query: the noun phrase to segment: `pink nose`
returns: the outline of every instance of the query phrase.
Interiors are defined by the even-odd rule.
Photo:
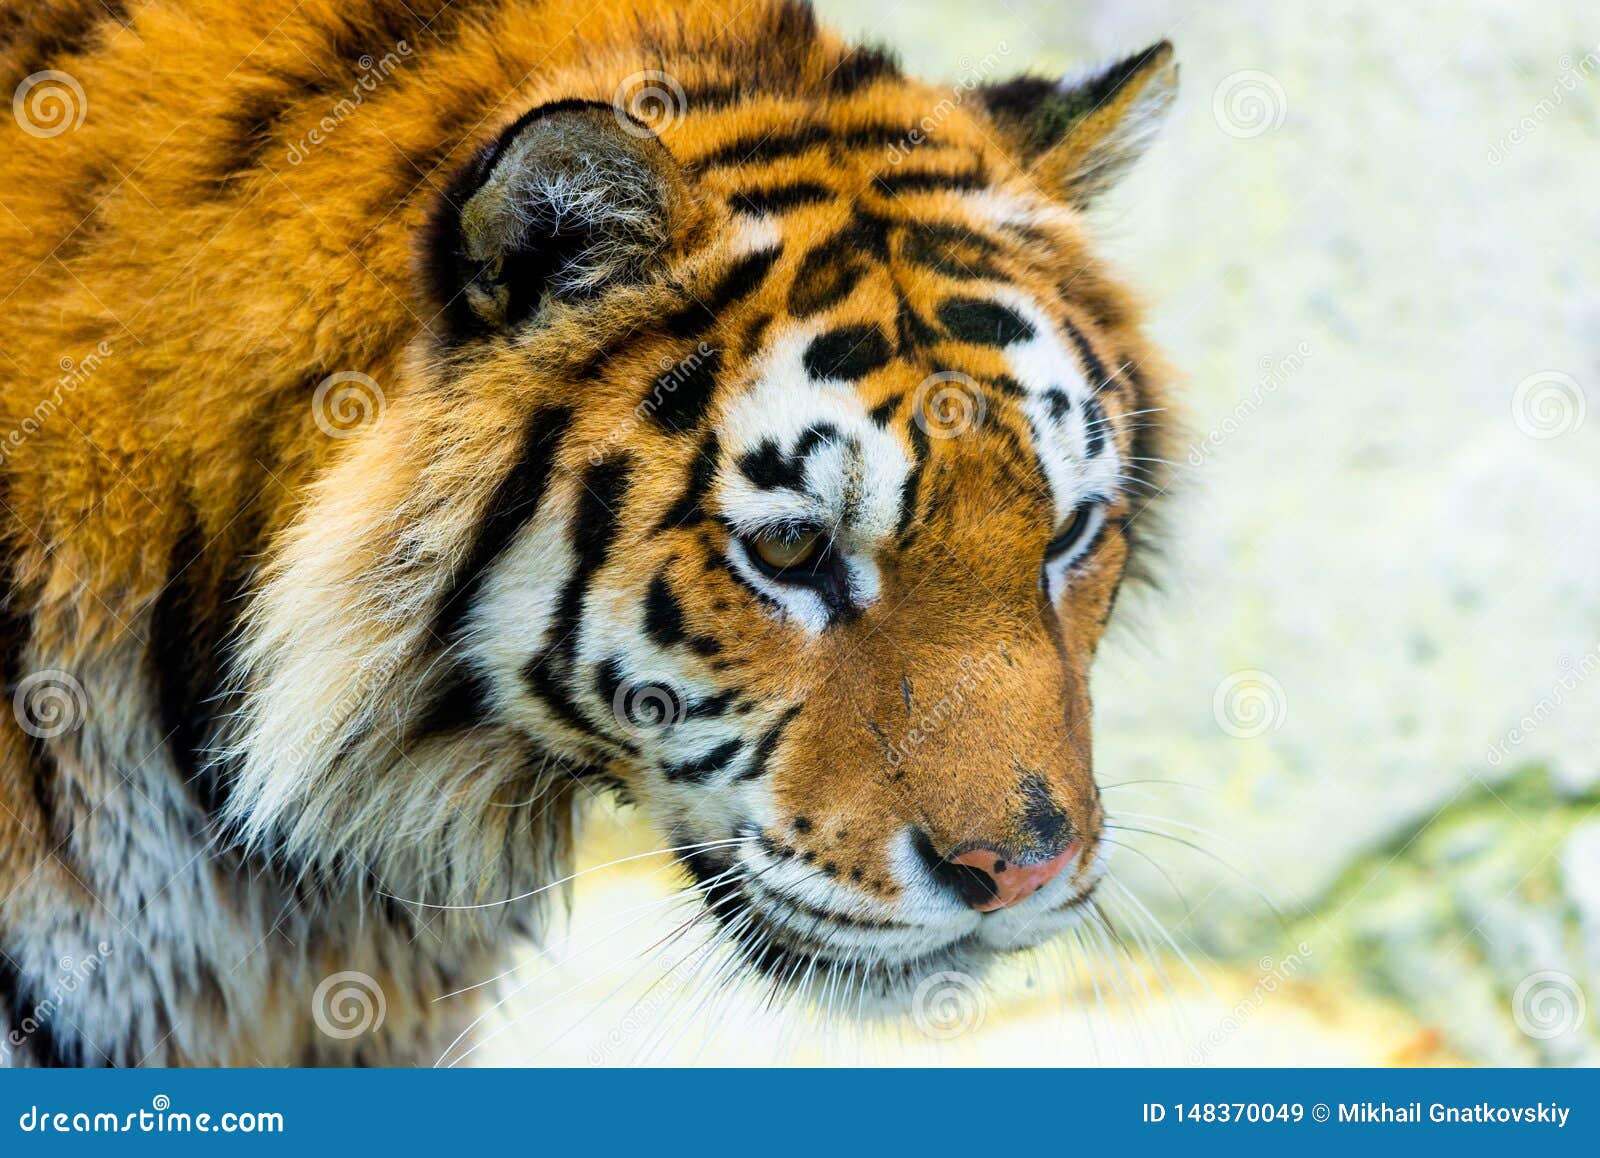
[[[984,849],[971,850],[950,858],[948,863],[965,866],[984,874],[993,882],[994,894],[984,900],[969,899],[971,907],[983,913],[1011,907],[1023,901],[1059,875],[1064,868],[1077,857],[1081,847],[1080,842],[1073,842],[1057,856],[1035,864],[1021,865],[1008,862],[1000,853]]]

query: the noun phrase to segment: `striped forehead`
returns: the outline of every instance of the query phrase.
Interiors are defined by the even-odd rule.
[[[1022,392],[1021,406],[1033,435],[1036,453],[1060,520],[1082,502],[1094,498],[1110,499],[1117,491],[1122,475],[1119,453],[1100,393],[1108,386],[1103,370],[1088,352],[1087,344],[1078,337],[1071,352],[1062,339],[1063,327],[1027,294],[1009,287],[993,291],[991,301],[1009,311],[1020,323],[1002,349],[1013,379]]]
[[[917,479],[916,455],[930,453],[882,422],[857,387],[858,378],[894,360],[882,331],[872,326],[833,324],[817,319],[773,325],[744,388],[724,407],[717,435],[726,452],[719,489],[723,517],[743,531],[785,520],[812,522],[873,542],[887,538],[902,523],[908,483]],[[1059,521],[1086,499],[1114,496],[1122,473],[1111,425],[1098,393],[1105,384],[1076,341],[1070,349],[1059,323],[1028,294],[1012,286],[990,286],[979,295],[950,297],[941,313],[955,340],[997,348],[1008,370],[1005,394],[958,371],[938,371],[920,357],[914,374],[935,389],[913,392],[912,409],[944,387],[981,393],[988,404],[1015,404],[1026,421],[1039,468]],[[964,314],[966,326],[951,320]]]
[[[719,425],[719,443],[727,451],[718,489],[724,518],[742,530],[752,530],[780,519],[816,523],[874,542],[890,535],[898,522],[902,493],[913,464],[900,440],[874,420],[854,381],[834,375],[818,365],[815,350],[832,342],[848,342],[854,335],[819,321],[773,325],[765,349],[758,355],[749,386],[728,403]]]

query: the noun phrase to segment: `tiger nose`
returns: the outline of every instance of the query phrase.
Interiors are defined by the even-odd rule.
[[[1081,848],[1080,842],[1074,841],[1058,854],[1046,860],[1030,864],[1017,864],[996,851],[982,848],[970,850],[949,858],[948,864],[965,868],[969,872],[967,887],[959,890],[969,906],[980,912],[989,912],[1011,907],[1026,899],[1058,876],[1064,868],[1076,858]]]

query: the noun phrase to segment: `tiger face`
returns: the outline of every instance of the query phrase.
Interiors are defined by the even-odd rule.
[[[636,805],[666,838],[744,960],[781,981],[846,973],[866,991],[892,996],[932,968],[966,967],[1062,932],[1090,899],[1104,864],[1103,813],[1092,770],[1089,671],[1158,481],[1160,377],[1137,331],[1133,306],[1091,253],[1081,208],[1133,154],[1170,97],[1176,72],[1165,44],[1073,86],[1020,81],[952,98],[889,70],[846,99],[746,99],[687,114],[657,132],[612,103],[569,97],[540,103],[494,134],[441,198],[419,243],[419,277],[438,315],[395,367],[386,421],[334,465],[277,553],[248,624],[233,819],[248,838],[325,861],[330,847],[371,869],[379,888],[458,918],[550,880],[524,848],[552,812],[608,788]]]

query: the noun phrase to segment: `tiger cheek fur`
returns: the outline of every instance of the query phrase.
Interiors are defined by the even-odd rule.
[[[20,372],[4,377],[3,451],[6,687],[52,672],[77,684],[88,708],[62,733],[0,719],[0,1020],[20,1021],[48,984],[49,961],[111,946],[65,1022],[7,1059],[31,1063],[434,1061],[463,1027],[459,1004],[435,999],[491,975],[514,937],[538,933],[550,886],[569,872],[576,812],[595,794],[615,790],[668,839],[735,954],[781,982],[838,976],[892,1005],[931,967],[969,968],[1069,928],[1104,867],[1090,737],[1089,668],[1162,477],[1164,369],[1142,338],[1135,304],[1094,255],[1081,210],[1137,155],[1171,98],[1176,69],[1164,44],[1066,86],[1025,79],[956,93],[905,77],[887,53],[845,45],[795,0],[608,0],[603,21],[564,1],[186,3],[54,6],[0,40],[7,75],[65,66],[99,97],[80,132],[8,138],[0,270],[18,290],[0,324],[0,345]],[[352,1039],[325,1031],[312,1006],[325,978],[356,972],[386,995],[385,1022]],[[626,79],[664,74],[683,96],[656,124],[639,121]],[[355,60],[393,61],[331,130],[323,114]],[[343,431],[314,409],[353,380],[378,415]],[[57,390],[64,350],[94,365]]]

